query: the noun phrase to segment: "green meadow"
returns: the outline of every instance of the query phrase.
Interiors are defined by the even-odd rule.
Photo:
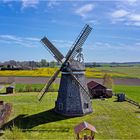
[[[108,72],[114,74],[112,73],[117,73],[123,75],[125,75],[126,79],[127,77],[132,78],[140,78],[140,66],[138,65],[139,66],[125,67],[98,67],[97,69],[103,72]]]
[[[135,86],[121,85],[115,85],[114,88],[115,93],[125,93],[127,97],[134,100],[135,101],[140,103],[140,86]]]
[[[104,100],[93,100],[93,113],[85,116],[71,118],[62,116],[57,114],[53,112],[53,110],[57,96],[57,92],[49,92],[45,97],[42,102],[38,102],[37,98],[38,92],[27,92],[21,93],[19,92],[14,95],[0,96],[1,100],[12,103],[13,105],[13,110],[10,118],[8,123],[3,126],[4,135],[1,135],[0,139],[7,140],[11,139],[16,140],[29,140],[33,139],[38,140],[38,139],[51,140],[49,139],[58,140],[74,140],[75,138],[74,130],[74,126],[83,121],[87,121],[95,126],[98,132],[95,137],[97,139],[105,139],[109,140],[116,139],[126,140],[135,139],[140,139],[140,109],[137,107],[127,102],[116,102],[116,96],[110,99]],[[140,101],[140,86],[114,86],[114,93],[124,92],[133,99]]]

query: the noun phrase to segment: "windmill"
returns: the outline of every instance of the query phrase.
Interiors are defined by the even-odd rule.
[[[68,116],[81,116],[92,112],[92,104],[89,92],[88,92],[85,79],[85,74],[84,76],[85,71],[85,67],[83,62],[82,45],[83,45],[92,29],[89,25],[85,25],[78,37],[70,49],[65,57],[63,55],[48,39],[47,37],[42,38],[41,41],[43,44],[55,58],[61,65],[60,69],[56,71],[46,84],[44,88],[42,90],[39,95],[39,101],[41,101],[43,97],[48,91],[48,90],[51,85],[55,80],[60,72],[62,73],[57,99],[55,103],[55,107],[54,109],[57,113],[62,114]]]

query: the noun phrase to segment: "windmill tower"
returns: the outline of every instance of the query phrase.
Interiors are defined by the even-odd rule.
[[[85,67],[83,61],[82,46],[87,38],[92,29],[89,25],[85,25],[85,26],[67,54],[65,58],[56,47],[45,37],[41,39],[41,41],[48,50],[52,53],[56,60],[62,64],[60,69],[55,72],[55,73],[50,79],[46,85],[42,90],[39,96],[39,100],[41,101],[43,97],[48,90],[50,86],[54,81],[60,72],[62,73],[58,95],[57,99],[55,103],[55,107],[54,110],[58,113],[68,116],[81,116],[92,112],[92,105],[89,92],[88,92],[85,79]]]

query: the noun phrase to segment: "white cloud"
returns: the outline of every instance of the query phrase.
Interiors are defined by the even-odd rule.
[[[140,22],[140,14],[132,14],[129,16],[130,20]]]
[[[112,13],[111,12],[111,17],[117,19],[122,18],[128,15],[130,13],[122,9],[119,10],[117,10]]]
[[[62,48],[70,48],[72,46],[73,42],[72,41],[64,40],[52,40],[53,44],[57,47]]]
[[[72,41],[62,40],[53,40],[53,42],[60,43],[64,43],[71,44],[71,46],[73,42]]]
[[[129,15],[128,18],[128,25],[131,25],[140,26],[140,14],[133,14],[133,13]]]
[[[4,3],[8,3],[14,1],[12,0],[3,0]]]
[[[115,6],[116,8],[109,13],[110,17],[110,19],[114,25],[114,23],[119,23],[129,26],[140,26],[140,9],[139,11],[140,4],[140,0],[120,0],[115,2],[116,6]]]
[[[23,37],[12,35],[0,35],[0,42],[6,44],[10,45],[9,44],[11,45],[9,46],[14,46],[14,45],[18,46],[16,45],[23,47],[37,47],[40,43],[41,45],[40,40],[40,38],[34,37]],[[64,40],[52,40],[52,42],[56,47],[61,48],[69,48],[71,47],[73,43],[72,41]]]
[[[97,42],[93,43],[93,45],[94,47],[89,48],[92,50],[96,48],[96,49],[103,50],[103,49],[108,50],[116,50],[123,51],[121,50],[125,51],[128,50],[132,51],[130,50],[135,51],[140,51],[140,47],[139,49],[140,43],[139,42],[137,43],[128,44],[122,43],[117,43],[103,42]]]
[[[115,23],[120,22],[125,23],[123,24],[130,26],[128,25],[140,26],[140,14],[135,12],[136,11],[130,11],[132,10],[127,11],[123,9],[118,9],[120,10],[116,10],[110,14],[110,16],[112,23]]]
[[[101,48],[112,48],[112,45],[107,42],[95,42],[94,47]]]
[[[25,8],[30,7],[37,8],[35,7],[39,4],[39,0],[21,0],[22,4],[22,8],[24,9]]]
[[[0,38],[2,39],[9,40],[20,41],[22,40],[18,37],[11,35],[0,35]]]
[[[128,41],[132,41],[135,42],[140,41],[140,38],[137,37],[136,39],[136,37],[132,38],[133,37],[128,37],[124,36],[126,37],[119,36],[105,35],[101,36],[100,34],[100,37],[106,38],[110,40],[114,39],[119,40],[123,40],[124,42],[124,40]]]
[[[135,46],[140,46],[140,42],[139,42],[135,44],[137,45]]]
[[[37,47],[37,43],[38,44],[40,39],[35,37],[20,37],[12,35],[0,35],[0,42],[8,44],[10,44],[10,46],[19,45],[17,46],[28,47]]]
[[[92,20],[87,20],[86,22],[90,24],[95,24],[93,25],[98,24],[98,21],[96,20],[90,19]]]
[[[133,25],[140,26],[140,22],[134,22]]]
[[[124,2],[130,5],[134,5],[139,1],[137,0],[125,0]]]
[[[92,4],[87,4],[75,10],[75,12],[76,14],[81,16],[82,17],[86,17],[87,14],[92,11],[95,6]]]
[[[34,41],[40,41],[40,38],[32,37],[28,37],[24,39],[27,39],[25,40]]]
[[[9,5],[9,4],[13,2],[13,1],[20,2],[22,6],[21,8],[23,9],[31,7],[36,8],[39,3],[39,0],[3,0],[3,3],[7,4],[10,6],[12,5]]]
[[[48,7],[52,8],[60,4],[55,0],[50,0],[49,2],[48,0],[48,5],[47,3]]]

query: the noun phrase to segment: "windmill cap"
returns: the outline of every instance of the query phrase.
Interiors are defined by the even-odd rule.
[[[84,64],[76,60],[72,60],[70,63],[70,68],[74,71],[85,71],[85,67]]]

